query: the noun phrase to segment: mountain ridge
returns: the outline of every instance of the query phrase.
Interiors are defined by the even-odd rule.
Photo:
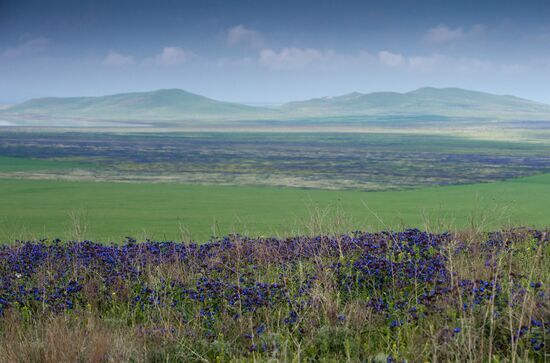
[[[220,114],[240,116],[260,111],[267,112],[266,108],[254,107],[235,103],[219,101],[179,89],[161,89],[156,91],[118,93],[113,95],[80,97],[49,97],[33,99],[3,110],[8,113],[35,114],[53,116],[71,116],[113,119],[171,119],[180,117],[193,118],[215,118]]]
[[[129,92],[103,96],[81,97],[49,97],[33,99],[0,111],[0,118],[12,123],[24,123],[28,120],[40,124],[47,120],[63,119],[67,122],[74,118],[75,123],[85,120],[144,122],[152,123],[166,121],[175,122],[179,121],[214,122],[258,120],[285,120],[327,117],[365,116],[374,117],[380,116],[403,115],[418,117],[428,114],[432,117],[481,118],[495,120],[550,120],[550,105],[529,100],[510,95],[500,95],[451,87],[444,88],[422,87],[408,92],[375,92],[367,93],[353,92],[342,95],[317,98],[300,101],[289,102],[276,107],[263,107],[216,100],[176,88],[139,92]]]
[[[450,87],[446,88],[423,87],[411,91],[402,93],[394,92],[380,92],[364,93],[354,92],[339,96],[318,98],[302,101],[292,102],[282,105],[284,109],[296,112],[309,112],[313,108],[325,114],[329,113],[370,114],[374,111],[383,112],[385,107],[391,107],[391,113],[457,115],[463,114],[470,109],[470,115],[476,111],[488,113],[490,107],[498,107],[501,112],[511,112],[515,111],[530,112],[550,112],[550,105],[529,100],[509,95],[499,95],[483,92]],[[438,112],[434,112],[434,107],[439,107]],[[447,107],[443,111],[441,107]]]

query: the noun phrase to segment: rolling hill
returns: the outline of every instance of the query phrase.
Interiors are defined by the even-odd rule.
[[[281,108],[287,112],[299,115],[407,115],[413,116],[420,115],[437,115],[449,117],[485,117],[497,119],[550,119],[550,105],[543,104],[507,95],[498,95],[455,88],[437,88],[425,87],[407,93],[385,92],[380,92],[364,94],[355,92],[341,96],[320,98],[304,101],[287,103]]]
[[[178,89],[166,89],[149,92],[127,93],[96,97],[42,98],[27,101],[4,110],[2,114],[33,118],[75,118],[79,120],[152,121],[177,120],[213,120],[222,119],[226,120],[246,118],[252,115],[271,114],[273,110],[234,103],[217,101],[209,98]]]
[[[67,126],[94,126],[175,125],[189,123],[222,123],[230,121],[249,121],[268,120],[291,121],[295,123],[314,119],[331,118],[336,121],[340,117],[363,117],[367,120],[409,117],[413,119],[431,119],[440,122],[456,119],[464,119],[494,121],[550,121],[550,105],[539,103],[508,95],[498,95],[455,88],[437,88],[425,87],[407,93],[379,92],[365,94],[356,92],[336,97],[326,97],[288,103],[276,108],[255,107],[236,103],[222,102],[178,89],[170,89],[147,92],[127,93],[96,97],[42,98],[27,101],[0,111],[0,125]]]

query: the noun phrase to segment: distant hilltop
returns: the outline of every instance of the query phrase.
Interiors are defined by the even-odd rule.
[[[340,96],[313,99],[305,101],[293,102],[283,105],[282,109],[295,113],[306,114],[314,113],[328,115],[430,115],[474,117],[492,117],[497,118],[522,114],[538,113],[545,114],[550,113],[550,105],[543,104],[509,95],[499,95],[456,88],[439,88],[425,87],[407,93],[385,92],[379,92],[363,94],[356,92]]]
[[[271,110],[234,103],[217,101],[209,98],[178,89],[165,89],[148,92],[125,93],[96,97],[72,97],[62,98],[54,97],[33,99],[11,107],[5,110],[4,113],[56,117],[73,117],[89,119],[122,120],[159,120],[190,119],[215,119],[219,117],[238,118],[244,118],[261,113],[269,113]]]
[[[310,119],[366,116],[368,118],[414,117],[446,120],[456,118],[466,118],[495,121],[506,120],[550,120],[550,105],[536,102],[508,95],[499,95],[456,88],[438,88],[427,87],[404,93],[390,92],[360,93],[356,92],[339,96],[318,98],[288,103],[275,107],[260,107],[228,102],[219,101],[178,89],[168,89],[145,92],[126,93],[96,97],[71,97],[61,98],[55,97],[34,99],[0,110],[0,120],[5,124],[47,126],[61,125],[66,126],[84,126],[98,122],[125,122],[129,124],[154,124],[186,122],[221,122],[271,120],[281,120],[306,121]]]

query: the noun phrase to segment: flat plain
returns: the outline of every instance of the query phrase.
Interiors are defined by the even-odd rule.
[[[379,132],[375,133],[290,133],[281,132],[261,133],[255,132],[163,133],[17,132],[0,132],[0,156],[17,159],[0,159],[0,174],[5,177],[48,178],[52,179],[151,182],[172,182],[190,184],[272,186],[346,190],[380,191],[409,189],[437,185],[453,185],[495,181],[550,172],[550,144],[520,141],[479,140],[454,136]],[[13,169],[17,163],[19,170]]]
[[[533,226],[544,227],[550,224],[548,209],[550,202],[550,175],[546,174],[500,182],[438,187],[430,187],[412,190],[379,192],[311,190],[306,189],[242,186],[209,186],[156,183],[75,182],[51,180],[0,179],[0,197],[2,204],[0,219],[3,240],[30,238],[74,238],[83,237],[99,241],[120,241],[129,236],[140,239],[178,240],[190,238],[202,242],[214,235],[221,236],[230,233],[239,233],[251,236],[284,236],[306,233],[337,232],[359,229],[364,230],[402,229],[406,227],[417,227],[432,230],[450,230],[474,227],[490,230],[508,226]]]
[[[358,132],[317,132],[236,130],[179,130],[5,129],[0,132],[0,233],[4,285],[0,308],[8,320],[0,349],[1,361],[94,361],[98,355],[118,361],[289,361],[299,356],[316,361],[382,361],[414,361],[415,357],[436,361],[481,361],[511,356],[542,361],[548,352],[548,227],[550,223],[550,145],[546,130],[536,124],[533,129],[465,128],[459,133],[449,129],[384,127]],[[516,282],[508,279],[512,270],[520,277]],[[70,343],[49,344],[70,337]],[[509,299],[522,302],[508,307]],[[519,331],[519,339],[509,337]]]
[[[0,182],[2,239],[6,241],[29,238],[85,238],[103,241],[120,241],[129,236],[140,239],[193,239],[203,242],[214,236],[238,233],[254,236],[279,236],[305,233],[338,232],[414,227],[437,229],[464,229],[475,225],[486,230],[512,225],[545,227],[550,224],[546,209],[550,202],[550,151],[549,144],[518,141],[479,140],[441,135],[425,135],[382,133],[366,134],[316,133],[148,133],[32,132],[9,132],[0,133]]]

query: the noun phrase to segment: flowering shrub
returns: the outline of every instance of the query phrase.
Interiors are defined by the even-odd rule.
[[[445,233],[434,234],[418,231],[367,233],[359,232],[338,236],[253,239],[236,235],[202,244],[147,241],[139,244],[131,238],[123,245],[103,245],[88,241],[63,243],[59,240],[17,243],[0,247],[0,324],[3,331],[0,360],[10,358],[23,361],[30,358],[10,349],[10,340],[41,329],[52,319],[64,318],[63,323],[87,333],[93,328],[84,322],[93,320],[116,336],[143,343],[124,360],[168,359],[186,361],[222,361],[234,359],[287,359],[298,356],[312,360],[327,359],[415,361],[420,357],[430,360],[484,360],[514,357],[527,357],[538,360],[548,359],[550,339],[550,246],[548,233],[521,229],[475,236]],[[101,357],[113,357],[108,348]]]

